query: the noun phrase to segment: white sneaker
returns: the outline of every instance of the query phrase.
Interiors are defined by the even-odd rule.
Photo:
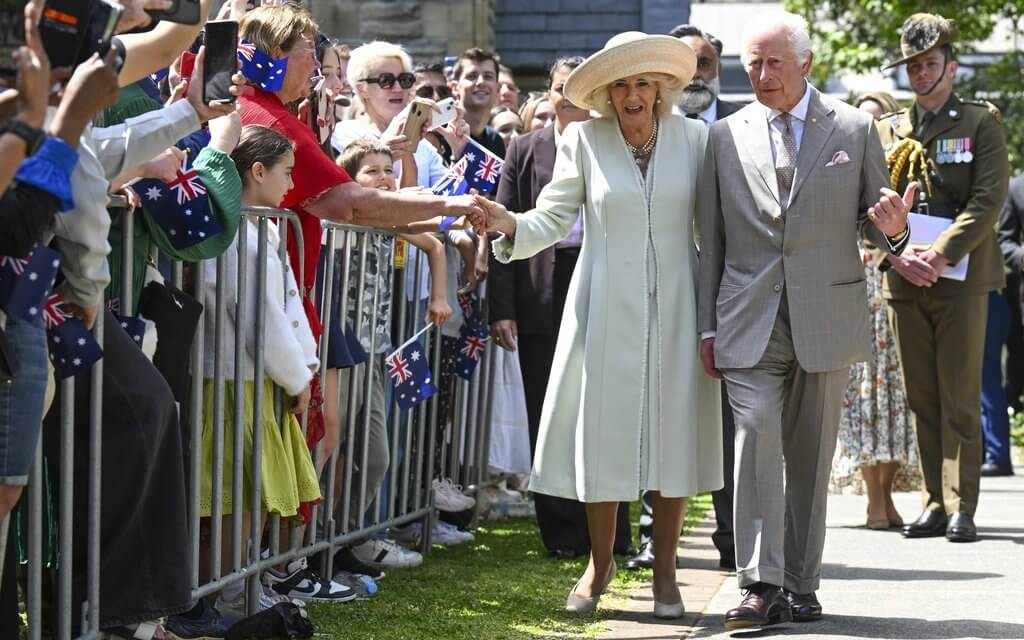
[[[461,530],[449,523],[441,521],[437,521],[432,530],[432,539],[440,544],[447,545],[455,545],[473,541],[476,537],[470,532]],[[448,540],[451,542],[444,542],[441,540]]]
[[[453,485],[452,481],[448,478],[441,480],[437,479],[433,480],[432,484],[434,495],[435,505],[439,510],[449,512],[458,512],[467,510],[473,508],[476,503],[474,498],[463,495],[461,485]]]
[[[352,547],[353,553],[360,561],[373,567],[384,568],[405,568],[418,566],[422,563],[423,559],[420,553],[405,548],[393,541],[385,539],[370,539],[363,543]]]

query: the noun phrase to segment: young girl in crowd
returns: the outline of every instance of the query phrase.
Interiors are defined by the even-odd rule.
[[[318,368],[316,345],[302,307],[295,278],[278,255],[279,237],[276,224],[268,224],[265,304],[259,309],[255,307],[259,244],[258,221],[244,218],[241,224],[245,228],[246,294],[238,291],[238,237],[224,255],[227,275],[223,283],[226,307],[225,356],[221,364],[225,377],[222,416],[214,414],[215,372],[216,268],[214,260],[204,262],[205,356],[204,424],[202,442],[201,516],[210,517],[213,503],[213,443],[216,420],[223,420],[223,475],[221,501],[224,516],[222,573],[229,571],[231,518],[234,508],[232,491],[234,430],[236,423],[244,430],[244,456],[241,463],[244,482],[243,512],[251,511],[252,477],[260,478],[263,510],[289,519],[297,514],[300,502],[319,501],[321,494],[312,458],[296,418],[306,410],[310,396],[310,383]],[[277,207],[292,186],[293,144],[287,137],[267,127],[251,125],[243,128],[239,144],[231,155],[242,181],[242,207]],[[254,358],[257,345],[255,332],[257,313],[265,314],[264,377],[261,407],[254,407]],[[230,613],[244,612],[244,582],[236,582],[223,589],[217,607]],[[354,597],[349,589],[310,578],[315,583],[307,600],[332,601]],[[259,475],[251,469],[255,412],[262,417],[262,460]],[[245,350],[240,354],[242,387],[236,386],[233,347],[237,331],[245,331]],[[274,412],[275,386],[282,388],[287,397],[281,424]],[[243,518],[243,545],[250,541],[250,517]],[[291,568],[276,583],[307,577],[291,576],[301,571]],[[242,395],[243,416],[235,416],[235,396]],[[261,608],[273,603],[273,594],[268,594],[269,603],[261,598]],[[239,299],[250,301],[243,309],[236,307]],[[294,595],[286,588],[283,595]],[[243,559],[249,550],[242,548]]]

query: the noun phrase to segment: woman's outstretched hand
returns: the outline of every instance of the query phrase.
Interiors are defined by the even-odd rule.
[[[514,238],[516,230],[516,224],[514,216],[501,204],[480,196],[475,196],[477,204],[485,210],[487,214],[487,226],[486,231],[500,233],[511,239]]]

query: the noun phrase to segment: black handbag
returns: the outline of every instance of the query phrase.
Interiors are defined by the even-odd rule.
[[[18,372],[19,366],[17,359],[12,346],[6,336],[4,330],[0,327],[0,383],[7,384],[11,383],[14,379]]]
[[[304,609],[290,602],[283,602],[233,624],[226,634],[226,640],[289,640],[301,638],[312,638],[314,628]]]

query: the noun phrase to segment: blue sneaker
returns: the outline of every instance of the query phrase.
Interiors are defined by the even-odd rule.
[[[179,640],[223,640],[226,636],[228,630],[236,620],[229,620],[216,609],[208,604],[201,597],[193,609],[188,612],[169,617],[164,628],[175,638]]]

